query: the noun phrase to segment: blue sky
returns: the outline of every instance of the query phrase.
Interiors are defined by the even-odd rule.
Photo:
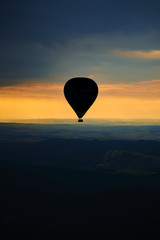
[[[66,1],[62,0],[56,1],[20,1],[17,0],[13,1],[5,1],[1,3],[0,14],[1,21],[0,56],[1,65],[0,70],[0,86],[41,81],[44,82],[59,82],[63,83],[71,77],[78,76],[92,76],[99,83],[109,83],[137,81],[143,81],[159,79],[160,73],[160,16],[159,12],[160,8],[160,2],[156,0],[148,1],[97,1],[74,1],[70,0]],[[152,56],[146,59],[148,53]],[[156,58],[153,50],[156,50]],[[136,55],[135,51],[140,51]]]

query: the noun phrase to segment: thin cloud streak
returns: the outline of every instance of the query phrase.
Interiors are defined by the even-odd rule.
[[[5,97],[22,98],[41,98],[39,99],[46,98],[44,99],[53,98],[57,98],[62,95],[63,85],[64,84],[56,83],[31,83],[29,84],[23,84],[11,86],[4,86],[0,87],[0,93],[1,97]]]
[[[100,97],[117,97],[144,98],[160,98],[160,79],[154,79],[156,80],[144,81],[135,82],[123,83],[114,83],[98,84],[99,88],[99,93]],[[63,92],[64,84],[60,83],[43,83],[39,82],[41,83],[19,84],[21,85],[8,86],[4,86],[0,87],[0,93],[1,97],[25,98],[29,98],[50,99],[56,98],[57,99],[62,98],[60,99],[64,98]],[[90,75],[92,76],[87,76],[94,79],[94,75]]]
[[[111,53],[119,57],[132,58],[144,60],[160,60],[160,50],[149,50],[145,51],[141,50],[125,50],[115,49],[111,51]]]
[[[140,98],[160,98],[160,79],[156,79],[158,80],[143,81],[126,83],[114,84],[104,84],[100,85],[100,87],[101,95],[106,97],[108,96],[121,97]]]

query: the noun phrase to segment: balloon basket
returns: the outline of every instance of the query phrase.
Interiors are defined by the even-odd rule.
[[[83,122],[83,119],[78,119],[78,122]]]

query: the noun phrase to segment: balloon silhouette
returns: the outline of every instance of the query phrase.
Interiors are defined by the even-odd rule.
[[[83,120],[81,119],[90,107],[94,102],[98,94],[98,87],[96,83],[91,79],[83,77],[75,77],[77,78],[73,78],[67,81],[64,87],[64,94],[66,99],[77,115],[79,119],[78,122],[83,122]]]

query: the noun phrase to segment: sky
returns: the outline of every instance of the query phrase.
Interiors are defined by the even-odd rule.
[[[160,119],[160,4],[159,0],[145,1],[141,0],[129,1],[119,0],[107,1],[84,0],[79,1],[65,0],[43,0],[22,1],[16,0],[12,1],[6,0],[1,3],[0,12],[0,98],[0,121],[7,119],[71,118],[75,118],[76,115],[64,98],[63,89],[65,82],[71,78],[79,76],[89,77],[97,82],[99,89],[99,94],[97,99],[93,105],[86,114],[85,118],[149,119]]]

